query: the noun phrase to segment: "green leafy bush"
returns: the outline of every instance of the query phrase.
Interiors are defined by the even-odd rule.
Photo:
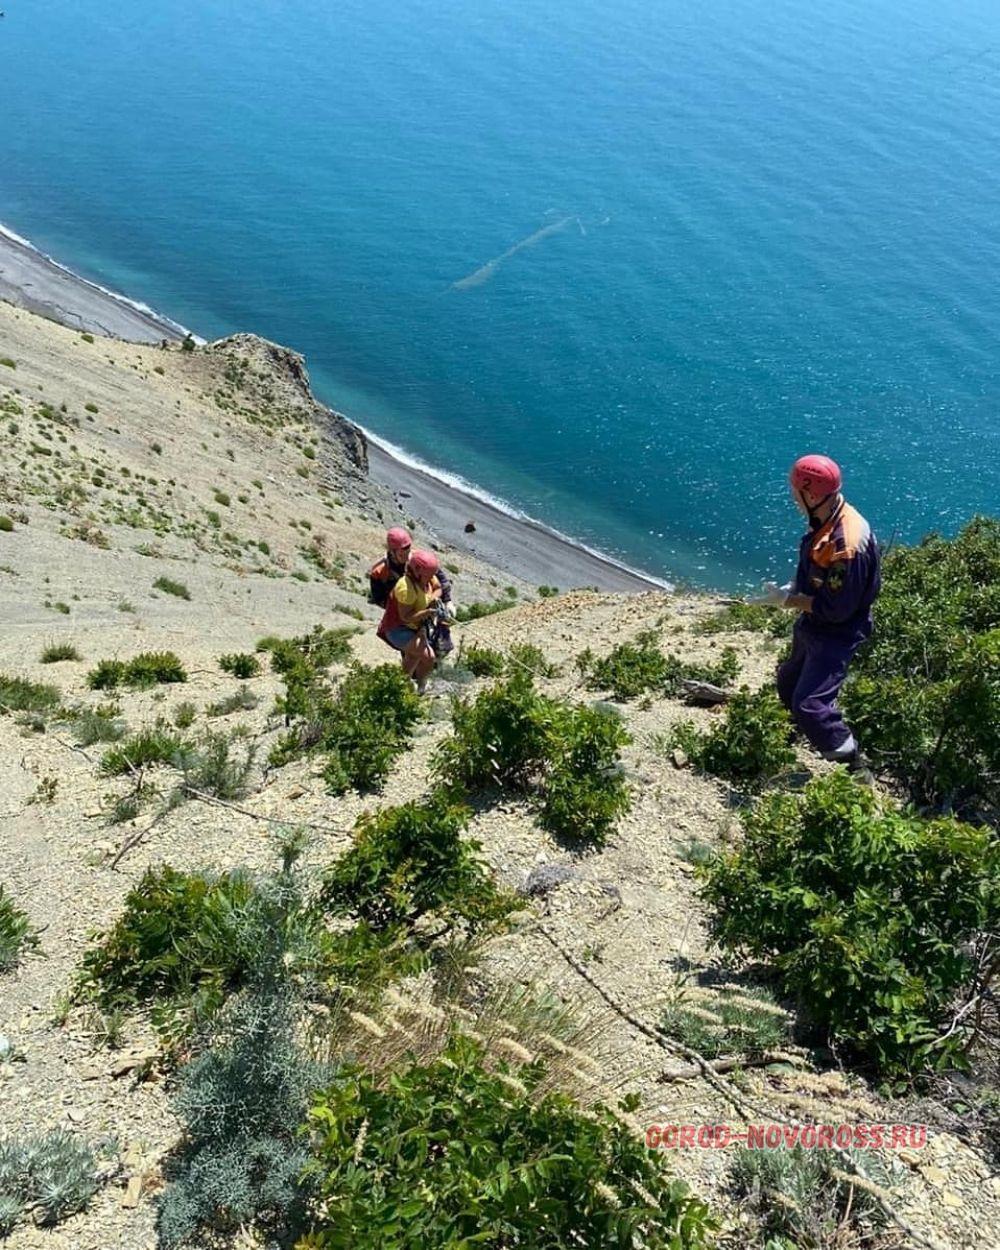
[[[218,662],[221,670],[241,680],[248,680],[259,675],[261,671],[260,661],[251,653],[232,653],[220,656]]]
[[[700,995],[693,1001],[684,995],[666,1008],[661,1019],[662,1031],[707,1058],[737,1055],[756,1056],[780,1049],[791,1041],[790,1018],[765,992],[722,987],[710,997]]]
[[[347,914],[377,930],[414,923],[429,911],[451,923],[461,918],[474,928],[498,922],[510,911],[514,901],[495,887],[487,867],[479,857],[480,843],[461,837],[471,813],[439,792],[427,798],[359,817],[351,849],[335,861],[325,874],[322,897],[325,906],[336,914]]]
[[[126,723],[121,719],[119,706],[115,703],[106,703],[93,707],[78,706],[65,713],[75,740],[78,744],[85,747],[93,744],[119,741],[127,732]]]
[[[167,594],[190,601],[191,597],[189,590],[183,583],[165,576],[160,576],[153,583],[153,587]]]
[[[742,602],[735,602],[725,606],[720,612],[700,622],[697,626],[697,632],[705,634],[746,631],[763,633],[778,639],[790,637],[795,620],[794,613],[771,606]]]
[[[547,660],[541,649],[533,644],[523,643],[512,645],[509,649],[507,657],[507,671],[512,675],[517,671],[525,669],[530,670],[534,676],[547,678],[551,679],[559,675],[560,670],[558,665]]]
[[[20,1220],[34,1219],[41,1226],[52,1226],[85,1208],[98,1187],[98,1169],[94,1153],[86,1143],[61,1128],[39,1135],[28,1135],[17,1140],[10,1138],[0,1140],[0,1237],[8,1236]]]
[[[135,732],[105,753],[99,769],[104,776],[120,776],[134,773],[148,766],[160,764],[178,766],[179,760],[187,745],[185,738],[161,725],[158,725]]]
[[[567,840],[603,843],[616,818],[629,808],[629,795],[620,764],[620,749],[630,740],[615,713],[582,707],[542,695],[534,689],[532,673],[522,670],[480,693],[474,700],[453,699],[453,734],[438,745],[432,760],[432,771],[444,785],[460,792],[491,787],[516,791],[535,790],[542,825]]]
[[[166,865],[149,869],[125,898],[124,911],[116,923],[83,957],[79,985],[80,996],[94,999],[105,1009],[128,1008],[159,999],[190,998],[199,990],[217,998],[237,981],[243,965],[238,944],[239,912],[246,907],[254,890],[250,879],[240,871],[213,877],[204,873],[186,873]]]
[[[634,642],[620,644],[606,657],[595,659],[589,650],[577,659],[578,667],[587,674],[589,688],[596,690],[609,690],[617,700],[626,701],[652,691],[665,696],[677,695],[681,688],[681,682],[686,679],[703,681],[721,685],[729,684],[739,672],[736,654],[731,648],[725,648],[718,663],[706,665],[688,663],[671,654],[665,654],[659,649],[657,631],[649,630],[638,634]]]
[[[73,644],[65,643],[60,644],[56,643],[45,646],[40,657],[40,662],[44,664],[68,661],[78,661],[81,657]]]
[[[629,809],[630,798],[620,761],[620,751],[631,741],[619,717],[609,710],[584,707],[568,707],[552,721],[549,763],[542,784],[539,815],[540,824],[554,835],[573,842],[586,841],[601,847],[619,817]]]
[[[607,1110],[579,1111],[565,1095],[539,1090],[545,1071],[540,1063],[521,1068],[515,1077],[503,1063],[490,1072],[482,1048],[468,1038],[457,1037],[435,1061],[393,1073],[387,1085],[358,1067],[344,1067],[310,1113],[313,1176],[319,1185],[321,1204],[313,1229],[300,1244],[303,1250],[410,1250],[412,1246],[507,1245],[542,1250],[557,1246],[628,1247],[638,1236],[649,1250],[694,1250],[707,1245],[713,1225],[706,1209],[681,1182],[669,1180],[656,1157]]]
[[[467,647],[463,647],[460,658],[461,664],[477,677],[490,676],[499,676],[504,672],[505,660],[503,653],[498,650],[472,643]]]
[[[271,763],[277,767],[305,751],[325,751],[328,759],[323,774],[330,792],[340,794],[351,788],[370,789],[382,783],[424,711],[422,702],[401,667],[390,664],[369,668],[354,663],[334,693],[322,673],[303,657],[296,658],[282,672],[286,693],[280,705],[294,725],[271,753]]]
[[[138,689],[147,689],[159,684],[181,683],[187,681],[187,674],[179,658],[172,652],[145,652],[128,661],[102,660],[87,676],[87,684],[93,690],[113,690],[123,685]]]
[[[0,674],[0,714],[15,712],[44,715],[52,713],[58,708],[60,700],[59,690],[53,685],[32,682],[22,678]]]
[[[453,735],[439,744],[434,757],[434,771],[445,783],[464,789],[475,789],[493,785],[513,789],[525,789],[540,772],[548,756],[550,724],[554,711],[554,702],[535,691],[530,674],[519,673],[481,692],[473,701],[455,698],[452,705]]]
[[[516,597],[510,596],[491,602],[478,601],[458,607],[455,614],[457,621],[464,623],[476,620],[508,609],[516,605]]]
[[[7,972],[16,966],[25,950],[38,946],[38,935],[31,925],[28,917],[20,908],[16,906],[0,883],[0,973]]]
[[[758,788],[788,769],[796,760],[790,744],[792,722],[775,694],[767,687],[753,694],[744,686],[729,702],[720,722],[707,732],[699,732],[690,722],[676,725],[670,740],[673,745],[680,746],[697,767],[747,789]]]
[[[845,713],[874,762],[903,779],[919,802],[937,804],[949,799],[954,807],[1000,806],[1000,521],[981,517],[974,520],[952,541],[933,534],[916,547],[894,549],[884,560],[882,593],[875,608],[875,629],[871,642],[859,652],[842,696]]]
[[[346,662],[351,656],[349,640],[359,632],[355,626],[328,629],[318,624],[307,634],[286,640],[269,637],[259,640],[256,649],[270,651],[272,655],[272,669],[281,676],[296,659],[289,652],[296,652],[300,658],[307,660],[317,669],[324,669],[335,663]]]
[[[743,816],[744,838],[736,850],[719,856],[707,869],[703,896],[714,909],[712,930],[723,947],[768,961],[788,994],[797,997],[814,1022],[838,1042],[892,1075],[928,1065],[943,1066],[961,1061],[975,1023],[971,1012],[948,1034],[950,1011],[972,977],[973,950],[979,935],[996,930],[1000,921],[1000,847],[988,829],[971,827],[952,818],[925,820],[880,804],[876,796],[839,769],[810,783],[802,795],[770,794]]]

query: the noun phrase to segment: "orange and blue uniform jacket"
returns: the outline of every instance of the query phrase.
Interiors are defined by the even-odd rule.
[[[793,586],[794,592],[814,597],[812,611],[799,617],[798,627],[808,633],[849,642],[859,642],[869,637],[872,630],[872,608],[880,589],[880,554],[877,539],[867,521],[850,505],[843,500],[829,519],[811,529],[801,540],[798,566]]]

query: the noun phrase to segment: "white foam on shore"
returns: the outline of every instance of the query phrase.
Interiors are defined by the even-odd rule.
[[[158,312],[142,301],[134,300],[91,280],[86,278],[41,250],[30,241],[0,222],[0,234],[24,248],[34,253],[47,263],[66,274],[76,282],[95,290],[124,306],[140,313],[172,332],[178,332],[181,337],[189,335],[199,345],[204,345],[208,341],[196,335],[180,323]]]
[[[459,475],[433,466],[373,432],[351,417],[347,417],[366,437],[390,458],[440,483],[452,491],[465,495],[518,522],[532,526],[599,561],[666,591],[675,591],[674,584],[632,566],[584,543],[530,516],[506,501],[474,485]]]

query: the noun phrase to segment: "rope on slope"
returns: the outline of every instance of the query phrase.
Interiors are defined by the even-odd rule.
[[[543,920],[536,918],[537,928],[575,972],[589,984],[617,1015],[668,1053],[685,1058],[699,1069],[710,1084],[747,1120],[783,1122],[792,1127],[805,1127],[801,1121],[784,1119],[739,1092],[728,1080],[724,1079],[705,1057],[685,1045],[667,1037],[661,1030],[645,1022],[611,994],[570,951],[566,949]],[[921,1232],[883,1196],[883,1192],[865,1177],[846,1149],[833,1145],[829,1148],[835,1153],[850,1176],[861,1180],[861,1187],[875,1199],[883,1213],[899,1227],[913,1242],[927,1250],[947,1250],[937,1240]]]

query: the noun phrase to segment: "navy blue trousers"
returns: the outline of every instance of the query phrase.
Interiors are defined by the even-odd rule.
[[[815,749],[828,758],[845,753],[854,745],[853,735],[844,720],[836,701],[851,659],[864,638],[843,639],[814,634],[796,626],[794,631],[791,656],[777,669],[777,691],[782,702],[791,714],[797,726]]]

